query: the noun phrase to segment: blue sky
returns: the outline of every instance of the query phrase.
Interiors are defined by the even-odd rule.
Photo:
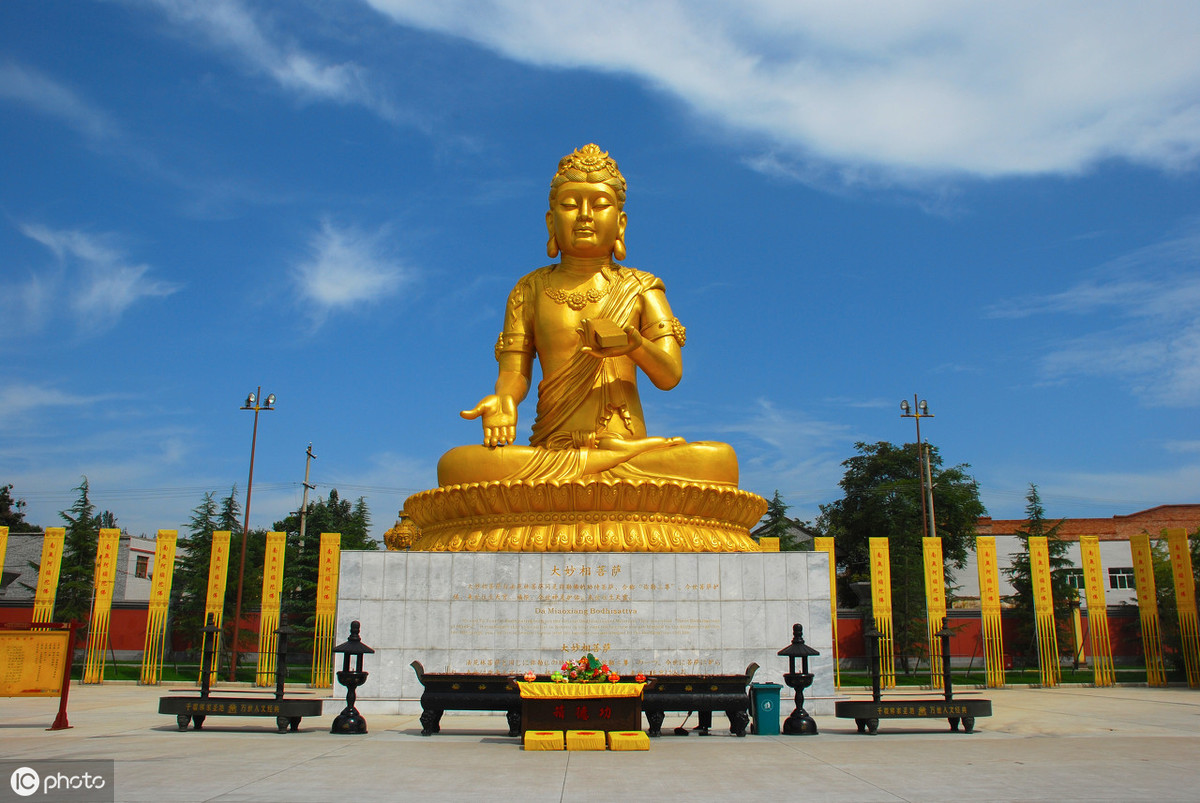
[[[53,526],[84,474],[98,503],[134,533],[182,527],[204,491],[245,490],[253,416],[237,408],[257,385],[278,397],[277,410],[260,416],[251,526],[266,526],[300,504],[305,448],[312,441],[317,492],[366,497],[380,535],[409,494],[435,485],[436,458],[452,446],[481,439],[479,423],[459,419],[495,382],[493,347],[508,290],[519,276],[544,263],[546,194],[558,157],[592,140],[616,157],[629,183],[628,264],[659,274],[688,333],[683,383],[667,394],[642,384],[650,433],[729,441],[739,451],[743,488],[769,496],[776,488],[802,519],[838,496],[837,482],[856,441],[915,439],[898,401],[919,393],[936,415],[921,428],[950,464],[969,463],[992,516],[1021,517],[1027,484],[1037,483],[1050,516],[1110,516],[1160,504],[1200,502],[1200,6],[1193,2],[851,2],[641,0],[600,5],[505,1],[11,0],[0,7],[0,479],[27,501],[30,521]]]

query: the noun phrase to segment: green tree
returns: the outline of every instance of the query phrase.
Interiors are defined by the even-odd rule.
[[[10,484],[0,485],[0,525],[9,527],[11,533],[32,533],[42,532],[42,528],[26,522],[24,510],[26,504],[23,499],[13,497],[11,493],[14,486]]]
[[[1072,602],[1078,598],[1078,593],[1068,580],[1069,570],[1074,566],[1067,556],[1069,543],[1061,538],[1059,532],[1064,520],[1051,521],[1046,517],[1036,484],[1030,483],[1027,499],[1025,525],[1014,532],[1021,542],[1021,549],[1013,555],[1010,565],[1003,570],[1015,592],[1004,598],[1015,613],[1011,621],[1015,624],[1016,645],[1028,645],[1030,655],[1036,654],[1036,636],[1034,598],[1028,540],[1032,536],[1046,537],[1047,541],[1057,638],[1060,650],[1070,650]]]
[[[89,499],[89,480],[84,476],[76,490],[79,494],[72,507],[59,513],[65,524],[65,538],[54,615],[56,621],[86,621],[90,611],[101,516],[95,513],[95,506]],[[115,525],[115,518],[109,513],[109,518]]]
[[[216,520],[216,531],[229,531],[235,538],[242,532],[243,526],[240,505],[237,500],[237,488],[236,483],[231,489],[229,494],[221,500]]]
[[[365,499],[361,497],[354,503],[340,497],[337,489],[332,489],[327,499],[317,499],[308,504],[305,526],[305,538],[300,541],[300,513],[294,513],[273,525],[273,530],[287,533],[287,554],[285,559],[283,609],[289,623],[298,630],[297,648],[303,649],[311,643],[311,631],[314,622],[319,563],[320,534],[324,532],[341,533],[341,550],[378,550],[378,543],[369,536],[370,514]]]
[[[241,512],[235,484],[228,495],[217,501],[213,492],[206,493],[200,504],[193,510],[183,551],[177,562],[175,585],[177,597],[176,630],[185,636],[189,644],[197,648],[201,642],[200,634],[204,625],[213,531],[231,531],[231,536],[223,608],[223,634],[221,642],[223,653],[231,646],[240,562],[243,524],[239,519]],[[243,579],[242,614],[258,609],[260,603],[263,561],[265,554],[265,530],[252,530],[247,541],[245,572]],[[247,649],[247,636],[243,627],[242,648]],[[218,656],[218,664],[224,666],[224,658]]]
[[[789,506],[783,502],[779,490],[775,489],[772,499],[768,503],[764,523],[757,531],[760,536],[775,537],[782,539],[787,535],[791,521],[786,515]]]
[[[811,541],[803,539],[799,532],[812,526],[808,523],[791,518],[785,515],[790,506],[784,503],[779,491],[776,489],[772,498],[769,502],[763,524],[755,532],[755,536],[779,538],[780,551],[802,551],[811,550],[812,545]]]
[[[201,502],[192,511],[185,537],[180,544],[172,587],[175,629],[186,636],[189,643],[199,643],[201,630],[204,625],[204,614],[213,532],[217,529],[218,505],[214,498],[214,492],[206,492]]]
[[[842,567],[845,579],[850,582],[870,580],[870,537],[887,537],[891,566],[894,646],[905,672],[913,671],[908,660],[927,654],[923,543],[927,528],[922,516],[921,489],[917,444],[896,445],[888,442],[859,443],[854,446],[859,454],[844,461],[845,472],[840,484],[844,497],[822,507],[816,528],[822,535],[834,537],[837,565]],[[927,444],[931,468],[936,525],[947,567],[963,568],[979,517],[987,512],[979,499],[977,482],[966,472],[966,463],[945,469],[938,448]]]

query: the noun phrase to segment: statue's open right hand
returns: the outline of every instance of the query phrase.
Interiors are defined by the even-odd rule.
[[[459,412],[464,419],[473,420],[481,417],[484,431],[484,445],[490,447],[507,445],[514,442],[517,419],[517,406],[513,396],[492,394],[484,397],[473,409]]]

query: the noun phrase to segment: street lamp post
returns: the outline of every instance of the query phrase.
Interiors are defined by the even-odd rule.
[[[931,418],[935,416],[929,412],[927,401],[919,400],[915,393],[911,408],[907,400],[901,400],[902,417],[914,418],[916,423],[918,463],[918,476],[921,489],[920,498],[921,498],[923,527],[927,524],[929,537],[936,537],[933,509],[931,468],[928,455],[925,450],[920,431],[920,418]]]
[[[249,525],[258,418],[259,412],[273,410],[276,397],[271,393],[260,405],[261,395],[261,386],[259,386],[256,393],[249,394],[241,410],[249,410],[254,412],[254,421],[245,513],[240,555],[233,637],[231,644],[230,682],[236,682],[236,672],[239,653],[240,621],[242,606],[246,552],[246,547],[249,536]]]

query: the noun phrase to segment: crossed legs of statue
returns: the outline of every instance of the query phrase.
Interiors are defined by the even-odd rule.
[[[607,437],[599,440],[597,446],[584,449],[548,450],[544,448],[519,445],[496,447],[469,445],[457,447],[444,454],[438,465],[438,481],[441,486],[511,480],[542,481],[570,481],[609,472],[609,477],[642,481],[667,480],[699,483],[736,485],[738,480],[736,455],[729,445],[717,442],[687,442],[680,438],[649,437],[638,439],[623,439]]]

